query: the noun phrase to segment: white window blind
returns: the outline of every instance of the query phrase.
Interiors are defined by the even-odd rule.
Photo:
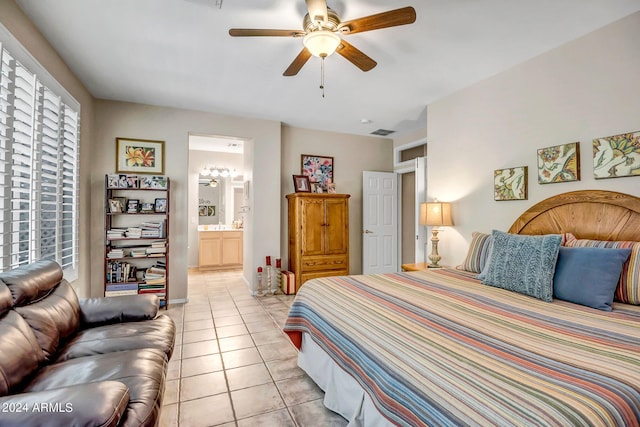
[[[27,69],[0,44],[0,198],[2,205],[0,236],[0,272],[41,259],[54,260],[61,264],[66,276],[70,278],[77,275],[78,241],[78,220],[77,215],[78,185],[79,113],[68,105],[52,90],[44,85],[36,74]]]

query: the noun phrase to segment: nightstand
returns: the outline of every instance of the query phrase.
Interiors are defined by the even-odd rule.
[[[422,263],[404,264],[401,265],[403,271],[422,271],[427,269],[427,263],[423,262]]]
[[[428,263],[423,262],[421,263],[417,263],[409,264],[411,263],[403,264],[401,266],[403,271],[422,271],[426,270],[430,268],[445,268],[445,266],[433,267],[428,267]]]

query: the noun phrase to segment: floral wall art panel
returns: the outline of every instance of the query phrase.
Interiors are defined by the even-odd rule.
[[[537,151],[538,171],[538,182],[542,184],[564,182],[576,181],[580,180],[579,149],[579,142],[564,144],[540,149]]]
[[[527,186],[528,166],[521,166],[517,167],[495,170],[494,173],[494,200],[498,201],[519,200],[527,200]]]
[[[147,140],[124,138],[116,138],[116,172],[131,172],[147,174],[164,174],[164,141]]]
[[[593,151],[594,173],[595,179],[600,179],[633,176],[640,176],[640,131],[627,133],[595,139],[593,141]]]

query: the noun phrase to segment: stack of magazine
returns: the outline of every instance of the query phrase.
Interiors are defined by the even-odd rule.
[[[161,300],[161,305],[164,305],[163,301],[166,301],[166,268],[164,263],[158,262],[153,266],[146,269],[144,276],[144,282],[139,285],[138,294],[156,294]]]

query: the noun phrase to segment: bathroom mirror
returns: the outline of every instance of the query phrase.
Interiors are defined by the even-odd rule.
[[[234,179],[230,177],[213,177],[199,175],[198,198],[198,205],[199,225],[225,225],[230,226],[236,220],[243,219],[240,210],[243,203],[243,191],[242,187],[243,183],[241,179]]]
[[[219,177],[213,178],[211,177],[199,176],[198,206],[199,225],[209,225],[226,224],[225,207],[225,193],[227,182],[227,178]]]

